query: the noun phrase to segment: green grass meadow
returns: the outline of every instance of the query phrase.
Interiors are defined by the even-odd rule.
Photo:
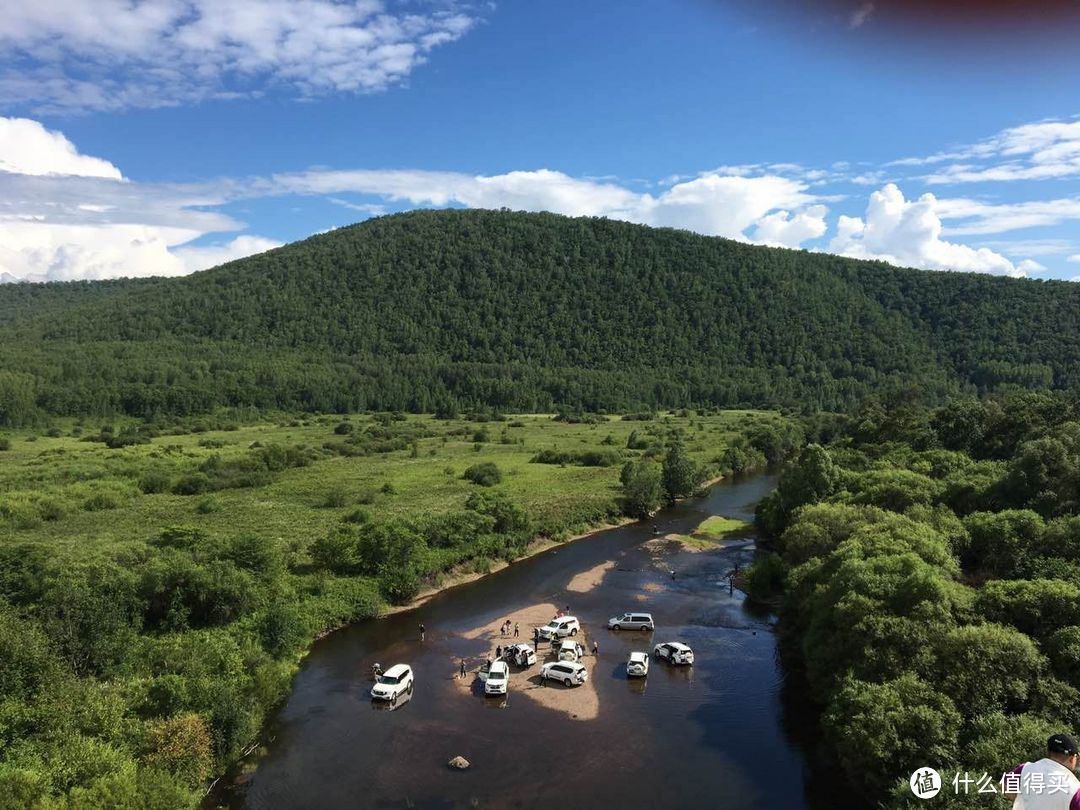
[[[213,418],[171,424],[54,422],[38,432],[0,433],[0,809],[73,810],[96,808],[163,810],[196,806],[210,779],[238,761],[289,690],[297,664],[317,635],[411,599],[422,588],[439,587],[452,572],[487,572],[495,561],[519,559],[537,536],[560,540],[623,516],[621,470],[627,461],[646,459],[659,483],[661,460],[678,454],[689,488],[724,471],[763,463],[768,452],[789,451],[800,434],[775,412],[731,411],[705,414],[683,412],[633,420],[603,415],[564,422],[547,413],[467,420],[396,414],[291,416],[246,423]]]
[[[401,426],[417,432],[416,448],[345,458],[322,448],[325,443],[340,439],[333,428],[346,421],[358,432],[375,421],[370,415],[311,417],[286,423],[267,422],[223,430],[155,437],[150,443],[113,449],[69,435],[73,426],[64,424],[62,437],[7,432],[10,449],[0,453],[0,538],[46,544],[57,554],[84,557],[113,552],[126,544],[143,542],[166,526],[180,524],[198,527],[223,537],[252,534],[300,549],[341,522],[343,516],[360,506],[376,517],[414,517],[458,510],[477,486],[461,478],[468,466],[494,461],[504,473],[498,488],[523,507],[540,528],[557,535],[578,531],[618,513],[619,466],[599,467],[529,463],[539,450],[624,449],[632,431],[657,439],[673,430],[682,431],[687,450],[699,463],[715,466],[730,441],[749,426],[776,418],[770,413],[731,410],[710,416],[666,416],[650,422],[622,421],[615,416],[600,424],[575,424],[556,421],[549,415],[514,415],[501,422],[442,421],[428,416],[407,416]],[[139,482],[151,472],[165,475],[171,483],[215,455],[225,459],[243,456],[254,444],[308,447],[317,454],[312,465],[280,471],[267,486],[223,490],[191,496],[166,493],[142,494]],[[489,440],[478,443],[473,440],[475,432],[486,431]],[[331,494],[340,495],[339,505],[327,506]]]

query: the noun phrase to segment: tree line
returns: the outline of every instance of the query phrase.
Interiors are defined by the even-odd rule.
[[[1075,400],[1053,394],[1015,394],[998,400],[958,400],[936,410],[903,400],[869,402],[828,445],[811,444],[782,476],[777,490],[759,505],[758,522],[771,539],[771,552],[754,563],[747,586],[759,599],[779,595],[785,653],[802,666],[813,694],[822,706],[822,726],[833,753],[854,788],[890,807],[910,807],[909,774],[927,764],[948,775],[964,771],[989,774],[993,782],[1018,763],[1040,758],[1049,734],[1080,727],[1080,411]],[[997,806],[1001,796],[954,793],[951,784],[934,800],[944,807]]]
[[[375,219],[185,278],[0,286],[0,425],[28,424],[56,415],[132,415],[146,418],[208,412],[220,407],[321,411],[394,410],[433,412],[491,407],[516,411],[623,411],[696,406],[790,407],[805,412],[854,409],[869,394],[918,386],[928,401],[1006,388],[1069,389],[1080,383],[1080,289],[1074,284],[921,272],[820,254],[769,248],[601,219],[490,211],[424,211]]]

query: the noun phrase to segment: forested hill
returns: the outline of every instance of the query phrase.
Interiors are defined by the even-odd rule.
[[[797,251],[773,249],[602,219],[574,219],[546,214],[450,210],[415,212],[374,219],[184,278],[0,287],[0,423],[22,423],[50,413],[193,413],[225,405],[339,411],[374,408],[430,411],[447,406],[537,410],[560,406],[588,409],[694,405],[793,405],[811,409],[847,407],[872,390],[916,384],[932,399],[956,390],[1018,384],[1027,387],[1072,387],[1080,384],[1080,284],[1010,280],[979,275],[924,272]]]

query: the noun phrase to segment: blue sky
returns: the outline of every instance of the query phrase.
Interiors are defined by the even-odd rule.
[[[895,264],[1050,278],[1080,277],[1080,56],[1075,15],[1041,27],[1027,18],[997,29],[903,25],[885,0],[794,4],[780,0],[677,0],[673,2],[395,2],[391,0],[40,0],[8,12],[0,27],[0,278],[33,280],[181,274],[378,214],[426,206],[502,207],[609,216],[756,242],[884,259]]]

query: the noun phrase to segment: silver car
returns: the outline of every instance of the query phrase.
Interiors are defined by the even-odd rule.
[[[655,629],[653,618],[650,613],[641,613],[631,612],[623,614],[621,617],[610,618],[608,625],[609,629],[616,631],[624,629],[632,630],[651,631]]]

